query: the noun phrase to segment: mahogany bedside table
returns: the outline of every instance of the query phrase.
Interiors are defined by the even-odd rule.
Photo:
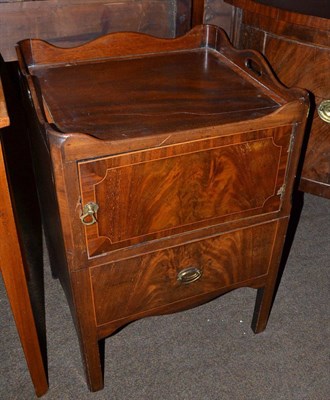
[[[19,43],[18,56],[32,123],[31,139],[38,178],[43,219],[53,271],[60,279],[67,296],[76,325],[90,389],[96,391],[104,386],[98,343],[129,322],[148,316],[174,312],[198,305],[235,288],[246,286],[258,289],[253,325],[255,333],[264,330],[268,319],[291,206],[290,201],[309,102],[304,91],[286,89],[277,82],[261,56],[254,51],[237,51],[231,47],[222,31],[214,26],[198,26],[185,36],[175,39],[159,39],[141,34],[125,33],[110,34],[80,47],[68,49],[57,48],[39,40],[26,40]]]
[[[29,294],[27,284],[27,280],[16,226],[7,176],[1,138],[1,129],[9,125],[9,118],[7,112],[2,85],[0,79],[0,270],[4,283],[13,315],[31,377],[37,396],[40,396],[47,392],[48,386],[45,368],[42,356]]]

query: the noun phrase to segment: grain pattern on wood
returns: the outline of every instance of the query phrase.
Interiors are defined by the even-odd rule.
[[[267,38],[264,52],[267,57],[274,67],[275,71],[283,82],[290,86],[297,86],[305,88],[312,89],[315,96],[312,110],[313,114],[313,121],[309,136],[308,144],[305,156],[301,179],[314,182],[319,182],[322,188],[326,185],[330,187],[330,125],[318,117],[317,109],[322,101],[329,98],[330,92],[329,70],[330,64],[330,48],[304,45],[300,43],[289,43],[271,38]],[[304,62],[303,67],[297,67],[303,58]]]
[[[295,1],[286,2],[287,7],[278,7],[274,4],[278,1],[274,0],[272,5],[267,5],[263,2],[260,2],[256,0],[224,0],[225,2],[242,9],[256,16],[261,15],[268,18],[280,21],[286,21],[295,25],[300,25],[308,27],[325,29],[329,29],[330,21],[327,17],[328,13],[328,8],[320,9],[320,16],[314,16],[313,13],[304,14],[299,12],[300,3],[303,6],[306,1],[299,3]],[[308,0],[311,11],[314,10],[313,4],[315,0]],[[296,12],[292,10],[296,8]],[[325,16],[322,19],[321,15]]]
[[[112,158],[91,161],[79,164],[81,180],[83,204],[94,202],[98,204],[97,224],[86,227],[90,257],[106,252],[157,238],[164,237],[222,222],[229,217],[233,220],[244,217],[279,210],[281,203],[279,191],[284,182],[288,153],[288,144],[291,133],[291,126],[256,133],[261,138],[234,144],[227,143],[221,147],[222,139],[193,143],[189,143],[174,147],[168,147],[148,152],[141,152]],[[264,170],[269,171],[267,180],[263,179]],[[236,134],[231,141],[238,140]]]
[[[328,75],[330,64],[330,51],[329,47],[330,31],[330,20],[319,16],[314,16],[311,10],[311,15],[301,14],[290,11],[290,3],[287,10],[267,6],[254,1],[240,0],[225,0],[243,10],[242,24],[239,28],[237,45],[241,48],[254,48],[264,53],[280,80],[289,87],[294,86],[305,88],[311,92],[311,119],[312,123],[306,135],[309,139],[304,157],[304,162],[301,177],[301,190],[325,197],[330,198],[330,124],[320,119],[317,114],[317,109],[322,101],[330,98],[330,87]],[[299,4],[295,4],[296,10],[299,10]],[[305,6],[310,6],[312,2],[307,2]],[[277,2],[273,1],[273,5]]]
[[[305,0],[301,2],[297,2],[296,0],[257,0],[257,2],[268,6],[276,7],[279,11],[283,13],[286,11],[298,13],[302,16],[299,18],[308,18],[308,16],[324,18],[330,18],[330,8],[328,0]]]
[[[145,137],[180,129],[189,129],[227,123],[231,123],[263,116],[265,112],[271,113],[286,100],[292,99],[295,91],[285,91],[272,76],[270,69],[256,52],[246,51],[240,52],[231,47],[224,33],[214,27],[200,27],[195,28],[190,34],[172,41],[159,39],[148,36],[129,35],[128,46],[124,42],[125,34],[108,35],[80,48],[66,49],[57,48],[38,40],[27,40],[20,43],[20,51],[24,51],[29,73],[37,79],[36,84],[43,93],[43,101],[40,105],[50,123],[60,131],[66,133],[78,131],[92,135],[103,140],[122,140],[144,136]],[[159,46],[172,54],[169,59],[164,52],[154,55]],[[262,84],[272,88],[272,92],[264,93]],[[147,57],[136,57],[142,48]],[[227,81],[231,82],[231,91],[224,86]],[[232,59],[236,65],[234,69],[227,59]],[[54,68],[47,65],[50,63],[61,63]],[[92,96],[86,95],[93,87],[95,90]],[[96,61],[91,63],[86,60],[88,56]],[[121,51],[126,57],[119,57]],[[166,124],[162,123],[166,114]],[[66,56],[70,63],[65,64]],[[101,61],[106,56],[109,60]],[[137,42],[136,47],[130,44]],[[128,75],[135,78],[127,79]],[[93,112],[88,111],[92,106]]]
[[[238,282],[243,283],[252,278],[267,274],[270,256],[271,245],[274,239],[276,222],[234,232],[217,237],[146,255],[142,257],[125,260],[105,266],[92,268],[90,272],[95,302],[95,310],[97,326],[113,320],[135,315],[143,311],[150,311],[165,304],[170,305],[175,302],[209,292],[215,292],[224,287],[228,288]],[[201,277],[194,282],[186,284],[178,280],[179,272],[193,266],[201,271]]]
[[[235,288],[249,286],[258,289],[258,303],[255,314],[255,331],[263,331],[267,322],[291,204],[291,197],[308,107],[306,92],[287,89],[277,81],[262,57],[253,51],[237,51],[230,46],[224,32],[213,26],[200,26],[178,40],[161,40],[142,35],[116,34],[102,38],[88,45],[67,51],[35,40],[20,43],[18,54],[27,98],[37,123],[31,139],[39,157],[39,176],[48,157],[48,185],[52,183],[56,201],[44,206],[49,227],[56,214],[64,250],[65,263],[57,268],[62,283],[70,289],[67,293],[79,335],[90,390],[102,388],[98,342],[132,320],[150,315],[174,312],[195,306]],[[84,202],[97,201],[100,207],[92,219],[93,225],[85,226]],[[176,278],[178,274],[181,279],[197,280],[186,285],[178,285]],[[109,51],[105,43],[114,43]]]
[[[83,1],[79,0],[41,0],[37,1],[0,2],[0,24],[1,28],[0,43],[0,50],[6,62],[16,60],[15,46],[18,41],[28,38],[38,38],[47,40],[54,44],[59,43],[64,46],[80,45],[107,33],[121,31],[133,31],[147,33],[162,37],[173,37],[187,32],[190,27],[190,0],[110,0],[106,1],[94,0]]]
[[[117,61],[117,62],[86,64],[70,68],[61,67],[34,71],[44,95],[44,100],[54,122],[61,132],[72,132],[73,130],[85,133],[93,133],[95,137],[104,138],[111,134],[112,138],[124,138],[128,136],[144,134],[154,135],[158,125],[162,126],[163,115],[167,115],[167,120],[178,126],[184,126],[192,120],[194,125],[207,122],[209,118],[222,120],[226,117],[233,119],[240,117],[236,110],[249,114],[257,113],[258,110],[270,112],[278,105],[262,93],[260,88],[246,82],[243,77],[233,72],[217,55],[202,50],[176,54],[166,63],[166,56],[150,57],[146,63],[143,59]],[[232,82],[230,95],[221,83],[228,80]],[[91,87],[99,89],[93,96],[86,96]],[[134,76],[134,80],[128,81],[126,76]],[[144,92],[150,93],[150,97],[145,98]],[[188,72],[185,66],[191,64]],[[93,106],[93,112],[86,112]],[[105,80],[109,85],[101,85]],[[148,71],[148,80],[146,81],[146,71]],[[244,90],[238,90],[244,84]],[[208,76],[212,74],[212,81]],[[125,106],[125,113],[121,112]]]
[[[250,26],[244,26],[242,33],[240,47],[254,48],[263,52],[272,66],[273,70],[288,87],[293,87],[312,88],[315,95],[319,98],[325,99],[329,95],[330,87],[328,77],[328,68],[330,56],[330,49],[319,45],[312,46],[294,40],[286,41],[281,36],[265,35],[265,33]],[[301,59],[305,61],[301,65]]]

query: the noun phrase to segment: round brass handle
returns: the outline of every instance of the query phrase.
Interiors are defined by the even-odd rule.
[[[177,278],[177,280],[184,284],[188,284],[197,281],[202,276],[202,272],[199,268],[195,267],[189,267],[185,269],[184,269],[178,273]]]
[[[320,104],[317,111],[320,118],[324,121],[328,123],[330,123],[330,100],[325,100],[320,103]]]
[[[92,225],[97,222],[95,215],[99,208],[99,207],[96,203],[92,202],[88,202],[83,208],[83,213],[80,217],[81,221],[84,225]]]

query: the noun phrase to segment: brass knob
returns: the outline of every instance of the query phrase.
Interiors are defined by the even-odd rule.
[[[330,123],[330,100],[325,100],[320,103],[320,104],[317,111],[320,118],[324,121],[328,123]]]
[[[177,278],[177,280],[184,284],[188,284],[196,281],[202,276],[202,272],[199,268],[195,267],[191,267],[184,269],[178,273]]]
[[[97,204],[93,202],[90,202],[83,206],[83,213],[80,217],[81,220],[84,225],[91,225],[97,222],[96,217],[97,216],[95,216],[99,208],[98,204]]]

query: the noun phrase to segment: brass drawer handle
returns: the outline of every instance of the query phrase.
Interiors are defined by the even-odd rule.
[[[184,284],[188,284],[197,281],[202,276],[202,272],[199,268],[195,267],[191,267],[184,269],[178,273],[177,278],[177,280]]]
[[[80,217],[81,220],[84,225],[92,225],[97,222],[95,215],[97,212],[99,208],[98,204],[97,204],[93,202],[88,202],[83,208],[83,213]]]
[[[330,123],[330,100],[325,100],[320,103],[320,104],[317,111],[320,118],[324,121],[328,123]]]

